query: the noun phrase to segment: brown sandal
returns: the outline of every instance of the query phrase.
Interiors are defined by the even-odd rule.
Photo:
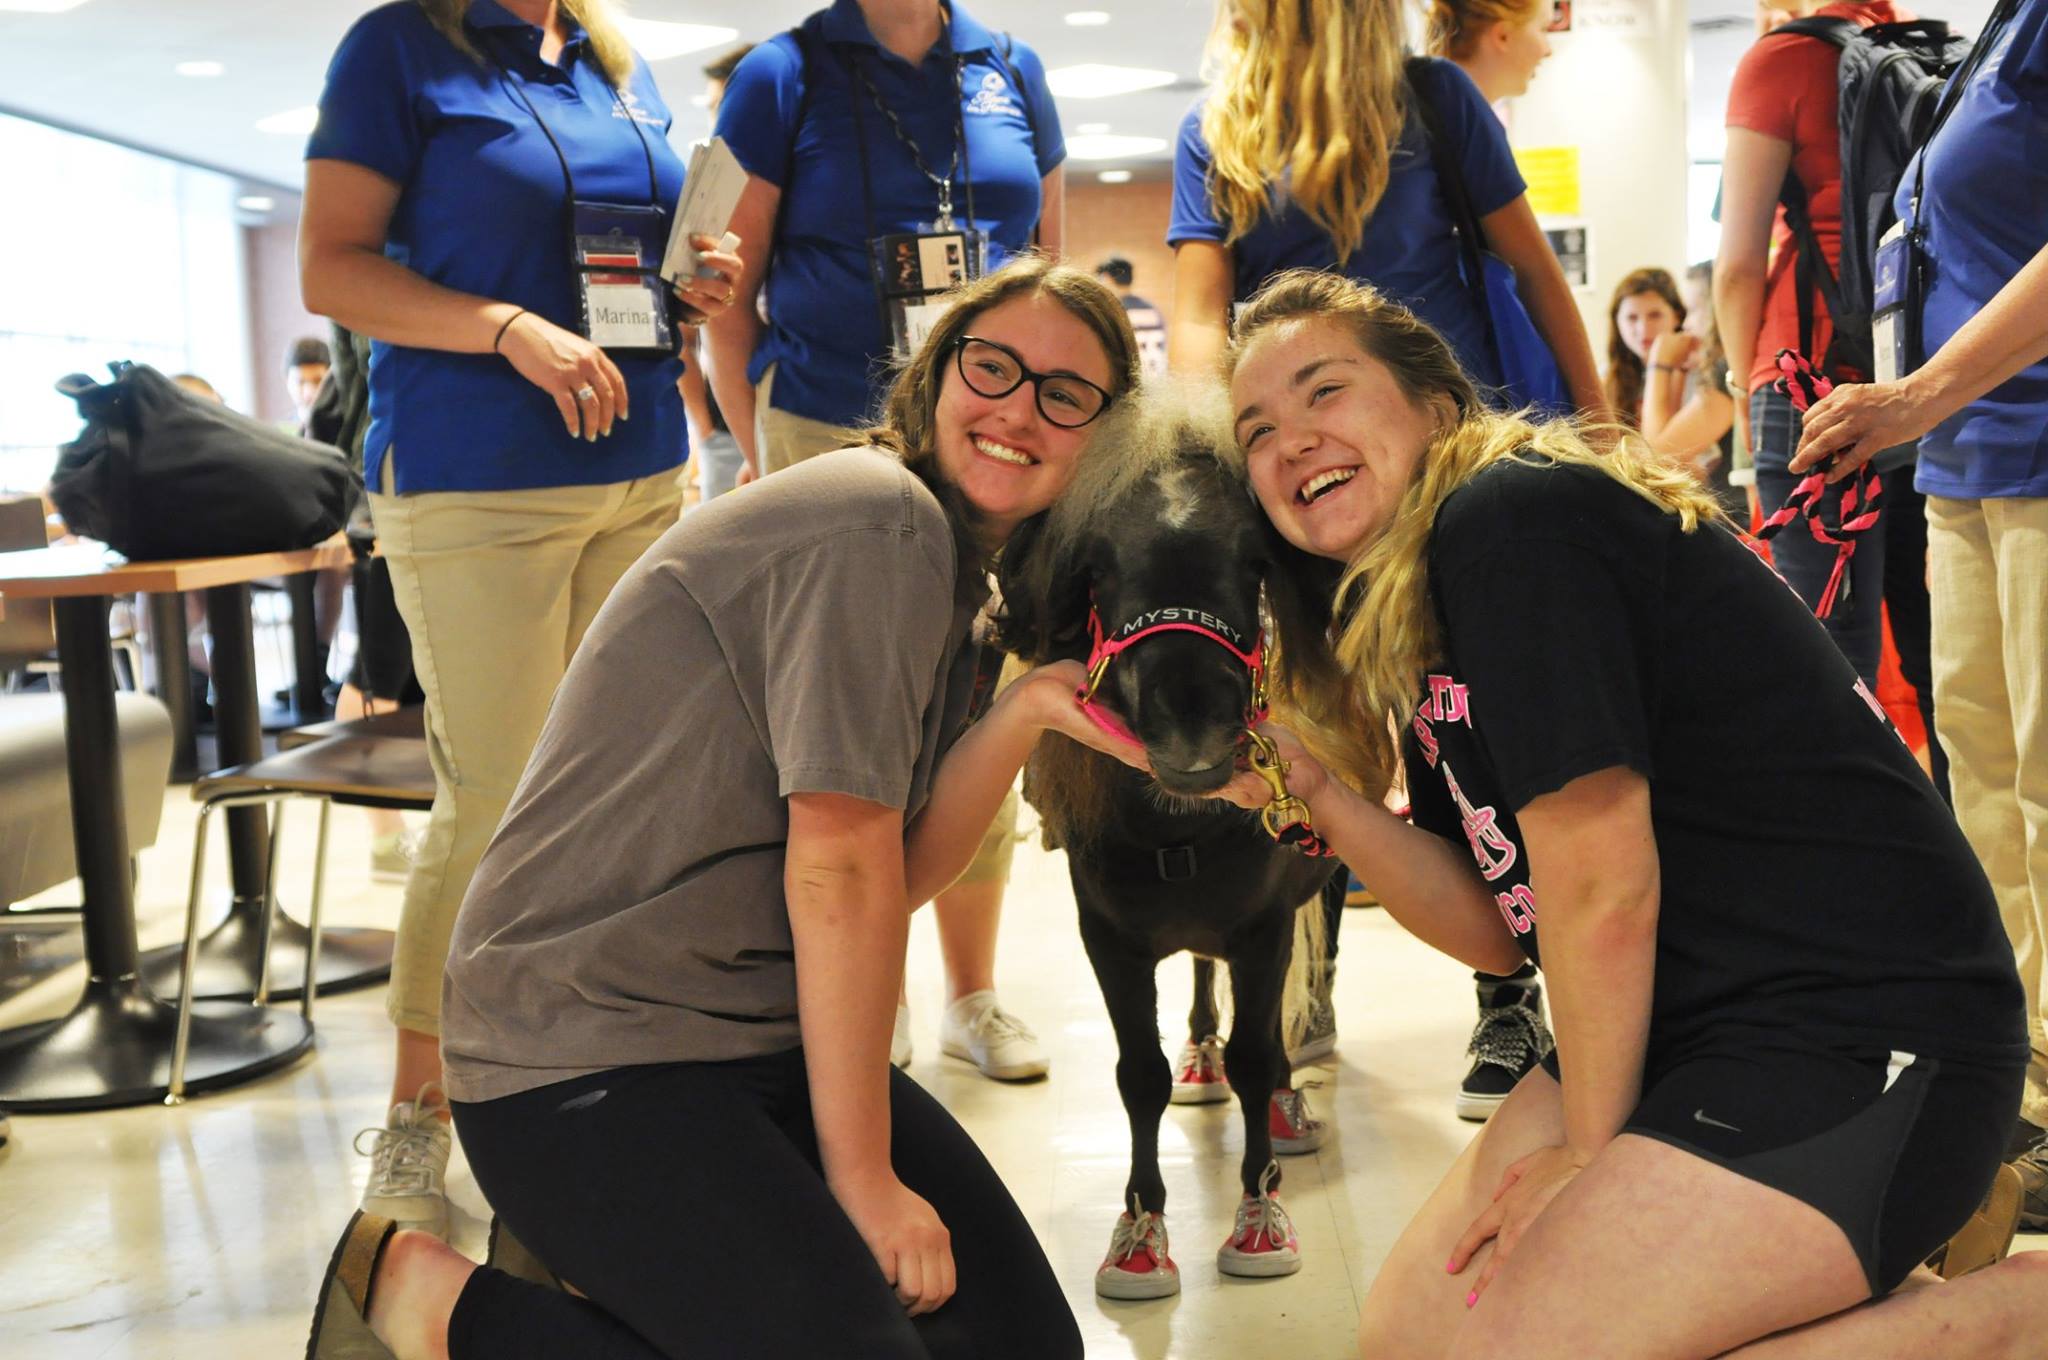
[[[384,1248],[398,1227],[395,1221],[357,1211],[340,1238],[323,1281],[306,1353],[306,1360],[396,1360],[391,1351],[371,1332],[367,1319],[371,1285]]]
[[[1945,1280],[1952,1280],[2000,1262],[2008,1253],[2016,1230],[2023,1199],[2023,1186],[2018,1170],[2009,1165],[2001,1165],[1983,1202],[1964,1226],[1926,1262]]]

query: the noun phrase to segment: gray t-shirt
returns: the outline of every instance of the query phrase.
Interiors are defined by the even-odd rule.
[[[572,661],[506,815],[477,870],[455,924],[444,985],[443,1054],[449,1095],[473,1103],[628,1064],[737,1059],[783,1051],[799,1044],[793,945],[783,885],[788,796],[805,791],[843,793],[914,813],[924,804],[938,757],[964,724],[975,683],[975,649],[966,643],[976,608],[955,600],[956,549],[945,515],[928,489],[885,452],[854,448],[813,459],[704,506],[665,534],[619,582]]]

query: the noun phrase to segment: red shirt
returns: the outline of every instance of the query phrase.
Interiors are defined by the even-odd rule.
[[[1838,51],[1832,43],[1816,37],[1771,35],[1759,40],[1745,53],[1733,77],[1725,123],[1792,144],[1791,169],[1806,192],[1813,230],[1831,269],[1839,270],[1841,173],[1837,87]],[[1797,249],[1780,208],[1775,218],[1762,319],[1748,385],[1754,387],[1777,378],[1775,357],[1780,349],[1799,346],[1798,299],[1794,276]],[[1844,0],[1818,8],[1814,17],[1844,17],[1864,25],[1911,20],[1912,12],[1883,0],[1866,3]],[[1814,326],[1812,360],[1819,363],[1833,332],[1823,300],[1813,298]]]

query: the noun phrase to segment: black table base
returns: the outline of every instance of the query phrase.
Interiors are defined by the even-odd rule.
[[[200,942],[194,994],[199,999],[249,1001],[255,994],[262,962],[261,916],[259,911],[231,910],[226,918]],[[322,931],[317,983],[320,996],[384,983],[389,976],[395,940],[393,932],[379,929],[326,927]],[[294,1001],[300,996],[310,932],[302,923],[280,913],[271,942],[270,998],[274,1001]],[[179,993],[183,946],[173,945],[143,953],[141,971],[147,986],[159,996],[176,997]]]

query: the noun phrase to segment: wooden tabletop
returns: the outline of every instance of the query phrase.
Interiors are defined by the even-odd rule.
[[[348,566],[353,557],[345,539],[339,535],[313,548],[248,555],[131,563],[105,545],[87,540],[43,549],[0,553],[0,596],[47,598],[178,592],[246,582],[261,578]]]

